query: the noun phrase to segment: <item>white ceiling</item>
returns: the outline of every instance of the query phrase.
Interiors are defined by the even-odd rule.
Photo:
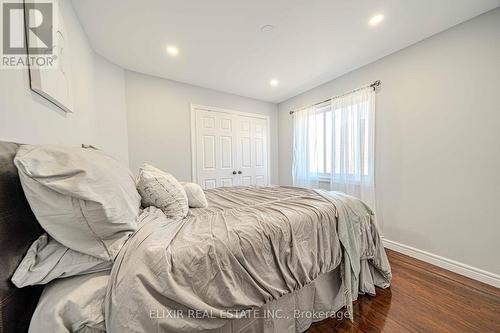
[[[339,76],[496,7],[500,5],[500,0],[249,0],[73,0],[74,7],[94,49],[100,54],[124,68],[156,76],[271,102],[279,102]],[[377,27],[368,26],[369,17],[382,12],[386,19]],[[175,58],[168,56],[165,49],[168,44],[177,45],[181,53]],[[274,33],[263,33],[259,29],[266,24],[275,25]],[[276,77],[280,83],[277,87],[270,87],[269,80]]]

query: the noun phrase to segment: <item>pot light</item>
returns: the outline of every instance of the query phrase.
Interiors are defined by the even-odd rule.
[[[375,26],[381,23],[384,19],[384,15],[382,14],[378,14],[374,16],[369,20],[369,24],[372,26]]]
[[[170,45],[172,46],[167,46],[166,50],[169,55],[173,56],[177,56],[179,52],[178,48],[176,46]]]
[[[261,32],[266,33],[270,33],[274,31],[274,26],[272,25],[265,25],[261,27]]]
[[[274,87],[278,85],[279,83],[280,82],[276,79],[271,79],[269,83],[270,85],[270,86]]]

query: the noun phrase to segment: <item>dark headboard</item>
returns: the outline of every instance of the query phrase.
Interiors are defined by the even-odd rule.
[[[13,164],[13,160],[20,145],[13,143],[0,142],[0,333],[23,333],[28,331],[29,323],[43,287],[30,287],[18,289],[11,283],[10,278],[31,244],[42,232],[41,228],[32,212],[23,192],[15,165]]]

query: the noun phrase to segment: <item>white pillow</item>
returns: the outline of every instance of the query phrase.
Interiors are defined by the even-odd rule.
[[[137,184],[137,188],[142,198],[142,204],[144,207],[153,206],[162,210],[167,217],[174,219],[181,219],[187,216],[189,209],[186,193],[181,185],[174,176],[145,163],[140,170]]]
[[[42,146],[33,146],[25,145],[20,147],[14,162],[18,169],[22,186],[30,206],[38,221],[48,234],[68,248],[105,260],[113,260],[125,241],[135,229],[140,205],[140,197],[135,187],[135,181],[129,169],[98,150],[46,145]]]
[[[11,279],[14,285],[20,288],[31,285],[45,284],[55,279],[107,270],[111,270],[113,263],[112,261],[107,261],[69,249],[46,234],[42,234],[39,238],[32,243],[26,254],[14,273]]]
[[[109,280],[109,272],[95,273],[67,278],[53,281],[46,286],[43,291],[31,320],[29,328],[29,333],[51,332],[67,332],[84,333],[105,332],[104,304],[107,287]]]
[[[203,190],[199,184],[187,182],[183,182],[182,184],[185,191],[188,199],[188,203],[189,207],[194,208],[205,208],[209,205],[208,204],[205,194]]]

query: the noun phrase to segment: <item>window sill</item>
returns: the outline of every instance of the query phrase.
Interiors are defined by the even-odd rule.
[[[316,181],[321,182],[330,183],[342,185],[348,183],[346,184],[355,185],[361,186],[361,182],[357,180],[348,180],[346,183],[342,182],[342,183],[334,181],[332,183],[332,181],[331,177],[327,176],[319,176],[317,177],[313,177],[309,178],[313,181]]]

